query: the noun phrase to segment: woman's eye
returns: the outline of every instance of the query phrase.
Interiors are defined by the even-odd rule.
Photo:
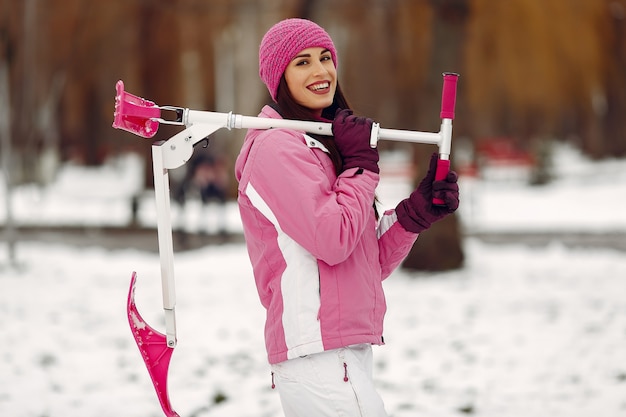
[[[330,60],[333,58],[329,55],[325,55],[321,57],[321,61],[325,61]]]
[[[306,60],[300,60],[302,61],[298,61],[296,64],[296,66],[300,66],[308,64],[308,61]]]

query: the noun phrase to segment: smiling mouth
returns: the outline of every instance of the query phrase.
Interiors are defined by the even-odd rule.
[[[328,82],[322,82],[310,86],[308,87],[311,91],[316,92],[317,92],[328,89],[330,87],[330,83]]]

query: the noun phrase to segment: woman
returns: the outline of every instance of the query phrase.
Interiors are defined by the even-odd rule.
[[[375,190],[379,180],[378,151],[368,146],[372,120],[353,115],[337,81],[337,52],[329,35],[315,23],[302,19],[288,19],[275,24],[265,35],[259,49],[260,75],[275,103],[262,109],[260,117],[332,121],[333,137],[316,137],[291,129],[249,130],[235,166],[238,182],[238,202],[248,249],[261,302],[267,311],[265,334],[268,359],[272,367],[273,387],[278,388],[285,416],[386,416],[383,403],[372,382],[372,344],[383,345],[383,319],[386,307],[382,283],[407,255],[420,232],[458,208],[458,190],[456,173],[451,172],[445,181],[434,181],[434,154],[430,171],[417,189],[396,207],[379,217],[375,205]],[[446,206],[432,206],[433,196],[444,199]]]

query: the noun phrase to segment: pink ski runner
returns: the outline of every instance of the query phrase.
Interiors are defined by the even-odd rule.
[[[149,326],[141,316],[136,307],[134,299],[135,286],[137,275],[133,271],[128,295],[127,308],[127,313],[129,322],[133,335],[151,378],[162,408],[167,417],[180,417],[172,408],[167,391],[167,378],[169,365],[173,351],[173,349],[167,346],[166,336]]]

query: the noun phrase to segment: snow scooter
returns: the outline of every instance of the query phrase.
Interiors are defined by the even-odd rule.
[[[145,138],[152,138],[157,132],[160,124],[185,126],[184,130],[166,140],[153,143],[152,150],[155,195],[156,201],[158,246],[160,259],[163,305],[165,316],[165,335],[159,332],[146,323],[137,309],[134,298],[137,278],[136,272],[132,273],[127,302],[127,314],[130,327],[150,376],[161,406],[167,417],[180,417],[172,408],[168,395],[167,376],[173,350],[177,346],[175,311],[175,296],[172,229],[171,224],[169,182],[168,170],[177,168],[187,163],[193,154],[194,146],[219,129],[257,129],[288,128],[321,135],[333,135],[330,123],[242,116],[238,114],[191,110],[187,108],[157,105],[153,102],[133,95],[124,90],[124,83],[120,80],[116,85],[115,109],[113,128],[125,130]],[[452,129],[455,108],[458,73],[443,73],[443,85],[440,117],[442,121],[440,131],[436,133],[381,128],[378,123],[373,123],[369,146],[376,147],[379,139],[438,145],[439,157],[436,174],[436,180],[444,179],[449,171]],[[162,118],[164,113],[174,117]],[[444,203],[433,199],[434,204]]]

